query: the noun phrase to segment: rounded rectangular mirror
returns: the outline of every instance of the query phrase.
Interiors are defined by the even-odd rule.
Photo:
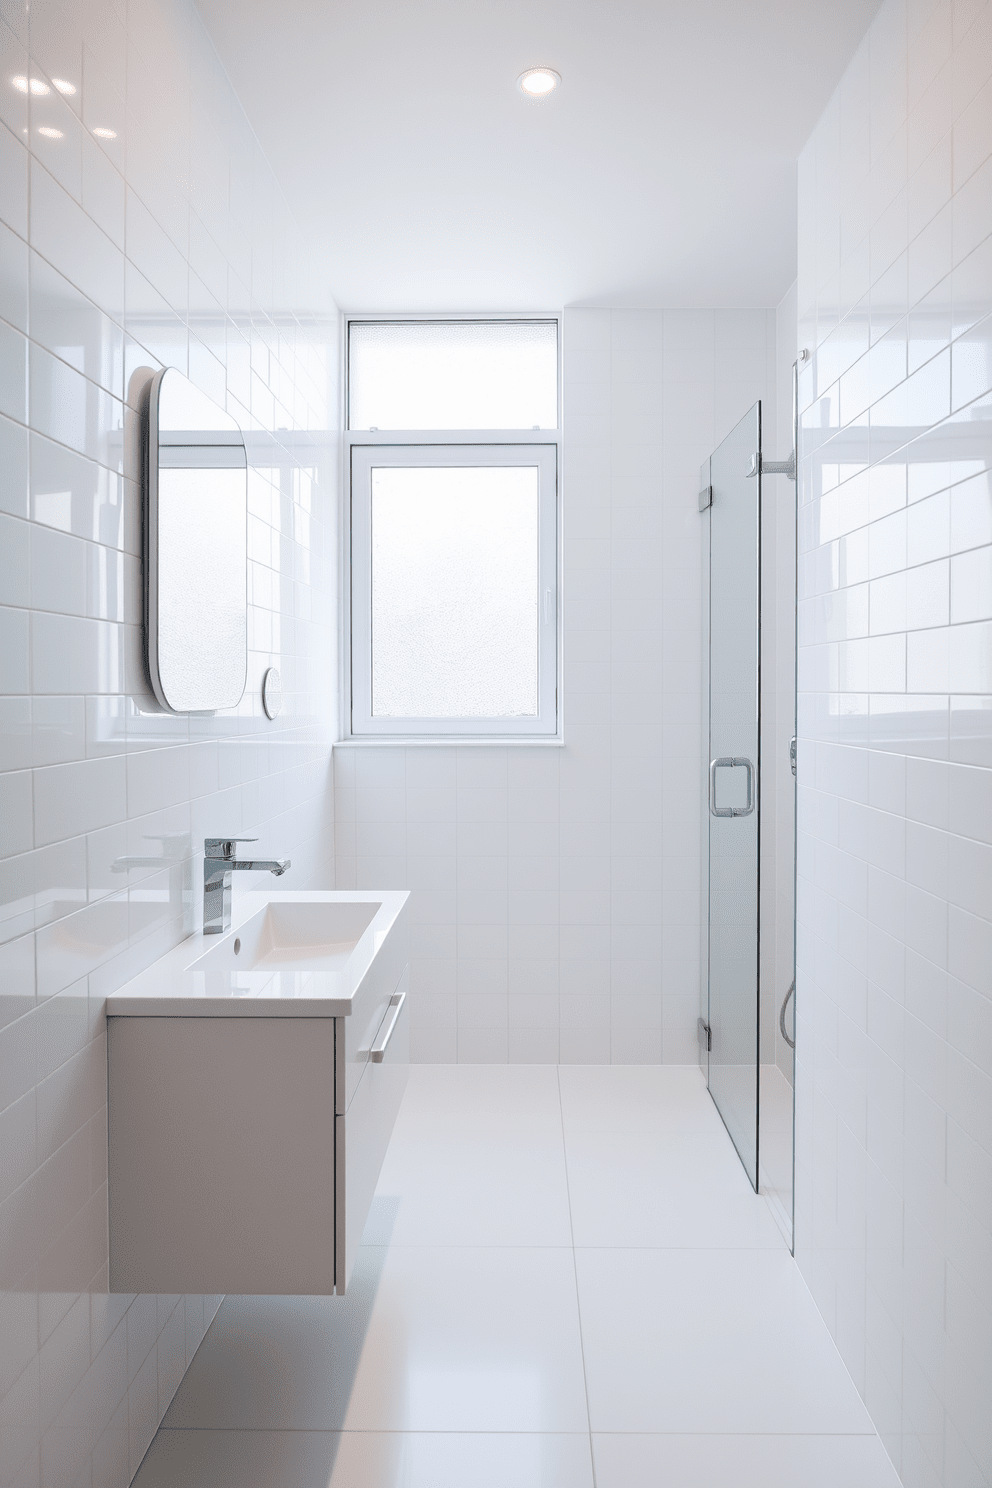
[[[151,686],[160,705],[171,713],[205,712],[236,707],[244,693],[247,669],[247,462],[243,438],[238,424],[174,368],[155,373],[149,384],[145,518],[145,579],[147,658]]]

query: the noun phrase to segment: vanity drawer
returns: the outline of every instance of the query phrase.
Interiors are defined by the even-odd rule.
[[[343,1114],[348,1110],[364,1074],[372,1043],[386,1016],[390,1001],[405,971],[409,958],[409,906],[404,902],[389,934],[376,953],[354,996],[350,1016],[337,1020],[339,1034],[337,1048],[336,1112]]]
[[[335,1272],[336,1292],[345,1292],[408,1078],[410,1038],[409,1023],[409,967],[405,967],[381,1024],[346,1112],[336,1115],[335,1166],[336,1207]]]

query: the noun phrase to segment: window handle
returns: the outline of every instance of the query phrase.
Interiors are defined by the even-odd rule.
[[[546,588],[544,592],[544,622],[546,626],[550,622],[551,602],[552,592],[550,588]]]

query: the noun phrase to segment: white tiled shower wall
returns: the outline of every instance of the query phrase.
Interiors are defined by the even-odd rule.
[[[992,515],[992,6],[983,0],[886,0],[799,161],[799,341],[816,351],[802,382],[800,549],[800,842],[796,1228],[797,1258],[905,1484],[966,1488],[992,1484]]]
[[[700,518],[697,506],[700,464],[759,396],[766,397],[766,429],[774,444],[775,312],[760,311],[656,311],[566,310],[563,329],[564,453],[563,481],[564,747],[341,748],[334,752],[338,886],[401,886],[413,889],[414,938],[412,1035],[415,1058],[431,1061],[695,1062],[699,984]]]
[[[43,1],[0,5],[0,760],[0,1483],[14,1488],[117,1488],[129,1481],[220,1299],[108,1295],[105,995],[195,927],[205,834],[258,835],[261,849],[293,857],[288,885],[333,884],[330,754],[336,649],[336,551],[337,312],[313,282],[283,202],[190,0]],[[237,417],[248,439],[250,465],[250,651],[248,692],[235,713],[170,718],[153,711],[141,665],[140,510],[124,399],[136,367],[175,364]],[[259,708],[259,678],[270,663],[280,667],[287,697],[283,715],[270,725]]]

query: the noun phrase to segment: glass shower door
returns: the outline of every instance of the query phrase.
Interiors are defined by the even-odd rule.
[[[747,476],[751,465],[760,466],[761,403],[757,403],[711,456],[709,722],[708,822],[709,828],[709,1088],[754,1187],[758,1188],[759,1007],[758,1003],[759,903],[759,756],[760,474]]]

